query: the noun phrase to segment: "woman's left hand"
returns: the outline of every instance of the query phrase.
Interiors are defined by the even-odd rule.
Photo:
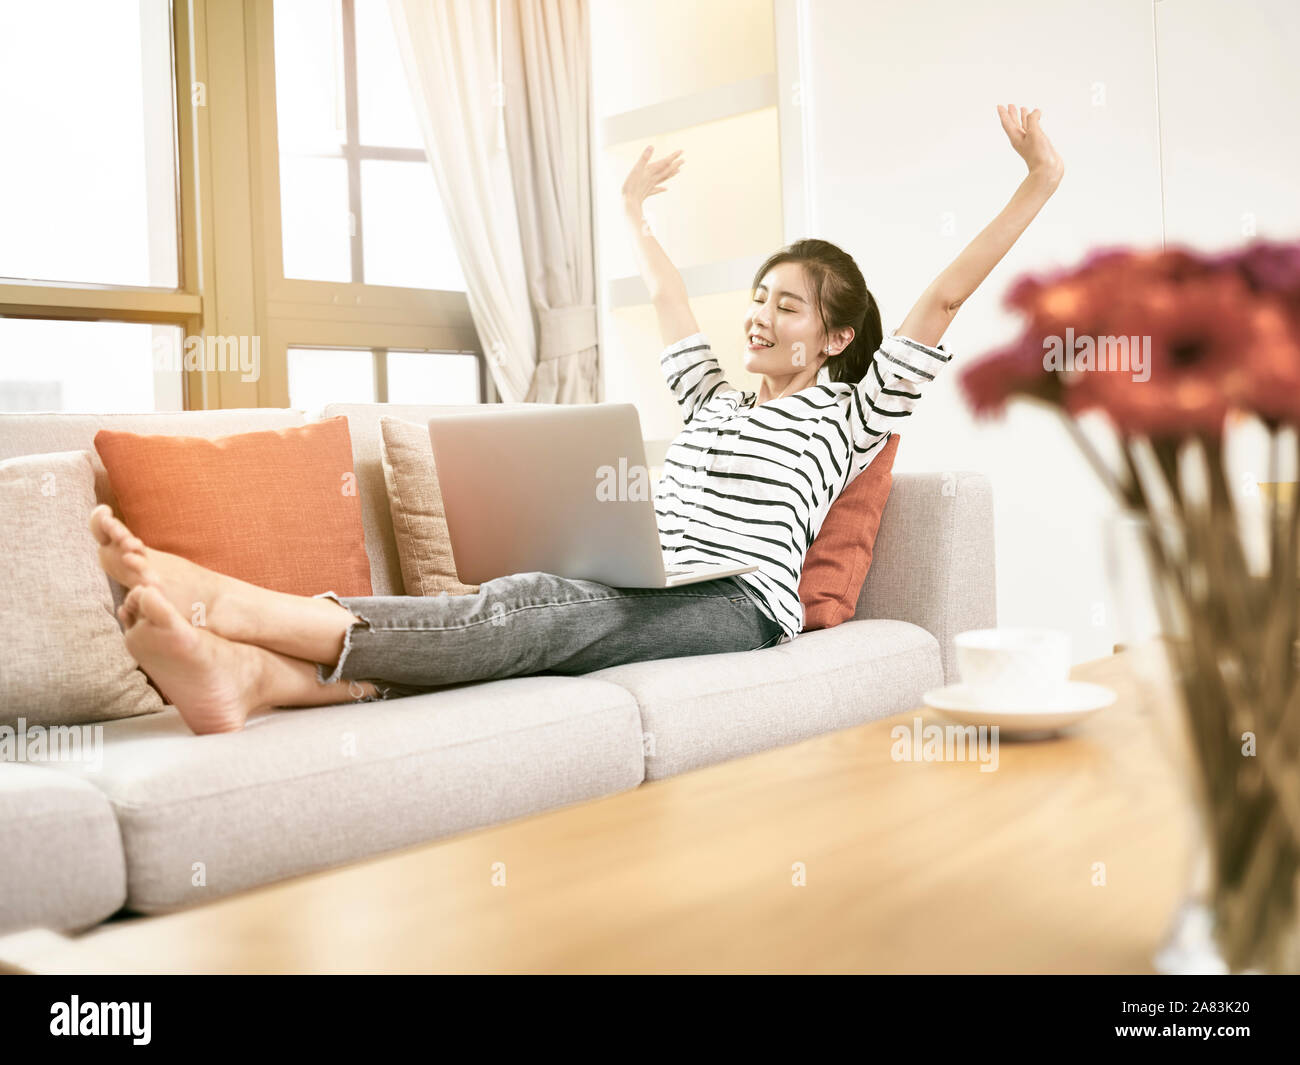
[[[1036,109],[1031,112],[1022,106],[1017,110],[1016,105],[997,105],[1003,128],[1016,152],[1024,159],[1031,174],[1040,174],[1048,180],[1053,188],[1059,183],[1064,172],[1064,163],[1041,128],[1040,123],[1041,110]]]

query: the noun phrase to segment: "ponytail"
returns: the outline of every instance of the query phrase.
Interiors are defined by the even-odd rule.
[[[828,357],[825,364],[831,380],[855,385],[864,379],[883,340],[883,332],[880,315],[874,300],[868,291],[869,306],[862,319],[854,328],[854,338],[839,355]]]

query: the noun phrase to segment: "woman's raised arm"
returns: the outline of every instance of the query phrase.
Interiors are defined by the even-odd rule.
[[[657,314],[665,347],[697,332],[699,328],[690,306],[685,283],[653,234],[643,215],[643,201],[649,196],[666,190],[663,183],[676,174],[683,164],[680,150],[663,160],[651,161],[649,157],[652,149],[647,147],[631,170],[622,188],[624,212],[636,253],[640,273],[646,284]]]
[[[1029,172],[1005,207],[930,285],[899,327],[898,334],[932,346],[938,343],[961,304],[974,292],[1020,236],[1057,188],[1064,173],[1064,164],[1040,127],[1040,110],[1027,113],[1022,106],[1017,117],[1015,106],[998,105],[999,116],[1012,147],[1025,160]]]

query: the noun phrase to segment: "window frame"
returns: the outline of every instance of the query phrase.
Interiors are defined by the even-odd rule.
[[[170,3],[176,186],[179,215],[178,285],[170,288],[0,278],[0,316],[180,325],[184,337],[246,335],[261,338],[261,373],[257,382],[242,381],[239,371],[182,370],[182,397],[185,410],[250,407],[288,407],[287,347],[291,345],[472,353],[478,358],[481,402],[499,402],[464,292],[285,279],[282,262],[272,3],[259,1],[174,0]]]

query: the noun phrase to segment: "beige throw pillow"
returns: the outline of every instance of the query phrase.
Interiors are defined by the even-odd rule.
[[[381,456],[397,548],[406,595],[473,594],[479,586],[462,584],[457,577],[431,443],[426,427],[394,418],[380,418]]]
[[[20,457],[0,462],[0,594],[0,626],[5,644],[0,665],[0,724],[16,728],[20,716],[27,726],[83,724],[161,711],[166,705],[127,652],[121,628],[115,616],[109,581],[98,562],[96,543],[87,525],[95,503],[93,466],[89,452],[75,451]]]

